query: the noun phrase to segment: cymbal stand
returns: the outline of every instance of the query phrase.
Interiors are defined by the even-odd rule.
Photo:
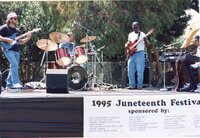
[[[39,86],[41,82],[45,81],[46,84],[46,73],[48,66],[48,50],[47,52],[48,41],[47,41],[45,50],[44,51],[42,59],[40,64],[40,68],[43,64],[45,56],[46,56],[46,61],[44,65],[44,70],[43,77],[35,87],[32,88],[34,89],[38,88],[38,86]]]
[[[91,45],[90,41],[89,44],[90,48],[91,46],[91,52],[94,53],[94,57],[92,63],[93,61],[92,66],[93,68],[92,69],[93,75],[91,87],[91,90],[94,90],[95,84],[99,87],[101,88],[101,86],[107,87],[107,89],[111,89],[112,88],[117,86],[114,86],[114,85],[103,82],[100,78],[97,77],[96,66],[97,66],[97,62],[100,63],[101,68],[103,68],[103,67],[102,63],[101,63],[99,58],[97,54],[98,54],[96,50],[95,49],[95,45]]]

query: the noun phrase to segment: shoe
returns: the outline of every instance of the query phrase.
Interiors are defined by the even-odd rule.
[[[18,89],[23,87],[21,84],[17,83],[13,85],[12,89]]]
[[[141,87],[136,88],[139,90],[140,90],[144,89]]]
[[[180,91],[183,92],[191,92],[189,91],[193,92],[197,87],[198,86],[193,86],[189,85],[188,87],[181,88]]]
[[[18,92],[19,90],[19,88],[14,88],[6,87],[4,90],[4,92]],[[21,89],[20,88],[20,90],[21,90]]]
[[[200,87],[196,87],[198,88],[194,90],[195,91],[193,92],[200,93]]]
[[[132,87],[128,86],[130,87],[126,87],[126,89],[131,90],[137,89]]]

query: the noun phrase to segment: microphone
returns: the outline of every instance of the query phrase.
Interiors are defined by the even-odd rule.
[[[106,45],[102,46],[101,48],[97,49],[97,53],[98,52],[100,51],[106,47]]]

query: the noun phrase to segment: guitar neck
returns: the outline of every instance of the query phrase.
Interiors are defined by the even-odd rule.
[[[30,33],[36,32],[42,29],[40,28],[36,28],[38,29],[34,29],[21,35],[16,37],[15,40],[18,40],[26,36]]]
[[[16,37],[15,39],[18,40],[28,35],[29,32],[27,32],[21,35]],[[31,33],[33,32],[31,31],[30,31]]]

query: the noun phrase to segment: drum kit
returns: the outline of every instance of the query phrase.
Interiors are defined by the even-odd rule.
[[[94,41],[96,38],[96,36],[86,36],[79,41],[86,44],[78,46],[75,47],[75,44],[71,42],[69,36],[66,34],[58,32],[53,32],[49,35],[50,39],[41,39],[36,42],[37,47],[43,50],[44,52],[41,62],[40,66],[43,66],[44,58],[46,55],[46,61],[44,65],[44,77],[40,82],[45,80],[46,78],[46,70],[49,69],[68,69],[68,78],[69,88],[72,90],[81,90],[86,87],[86,84],[88,84],[88,74],[86,70],[82,65],[84,65],[87,61],[88,63],[88,58],[87,53],[88,55],[90,54],[96,57],[97,52],[94,49],[91,44],[91,41]],[[48,61],[48,52],[51,51],[55,51],[55,61]],[[74,45],[72,52],[72,54],[70,54],[70,49],[65,47],[61,47],[57,44],[69,44]],[[94,58],[95,60],[92,66],[96,74],[96,60],[97,58]],[[88,43],[90,47],[91,45],[91,52],[89,53],[86,47]]]

